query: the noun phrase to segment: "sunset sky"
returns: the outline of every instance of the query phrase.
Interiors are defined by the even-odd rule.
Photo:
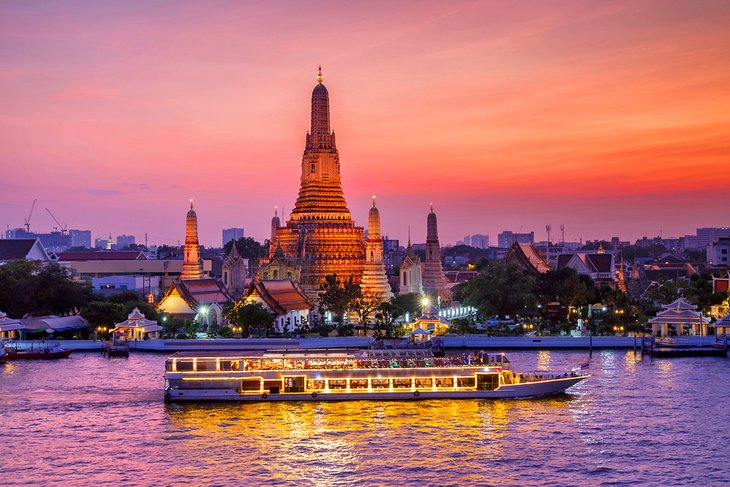
[[[566,239],[684,235],[701,226],[730,226],[727,194],[730,175],[730,1],[631,1],[579,2],[393,2],[90,1],[0,2],[0,225],[21,228],[34,198],[38,198],[31,230],[48,231],[55,225],[44,208],[48,207],[71,228],[92,229],[92,237],[133,233],[140,243],[146,231],[152,244],[184,241],[184,221],[189,198],[195,198],[202,244],[220,245],[222,227],[244,227],[247,235],[266,239],[274,206],[290,211],[297,196],[301,160],[317,66],[321,64],[330,95],[332,124],[340,153],[345,197],[358,224],[366,224],[371,195],[377,195],[384,235],[404,239],[410,224],[414,242],[424,241],[428,203],[433,202],[438,215],[442,245],[474,233],[488,233],[493,245],[500,230],[535,231],[537,240],[545,239],[545,224],[566,226]]]

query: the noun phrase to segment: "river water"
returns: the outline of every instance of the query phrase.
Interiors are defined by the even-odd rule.
[[[714,358],[640,360],[632,351],[599,351],[590,359],[591,378],[572,388],[566,396],[535,400],[451,400],[411,402],[269,403],[245,404],[164,404],[163,394],[164,355],[134,353],[129,359],[107,359],[95,353],[76,352],[66,360],[16,362],[0,365],[0,485],[288,485],[295,486],[380,485],[384,486],[469,485],[730,485],[730,360]],[[540,370],[564,371],[589,358],[585,352],[510,352],[514,370],[525,372]]]

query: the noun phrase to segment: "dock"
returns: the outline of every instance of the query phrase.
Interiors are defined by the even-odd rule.
[[[648,355],[651,357],[666,358],[683,357],[727,357],[728,353],[728,341],[726,336],[722,342],[711,337],[686,337],[660,338],[652,336],[642,338],[641,349],[642,355]],[[714,339],[708,342],[707,338]]]

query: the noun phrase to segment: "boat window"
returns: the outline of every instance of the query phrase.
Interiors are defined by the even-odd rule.
[[[350,388],[353,389],[367,389],[368,387],[368,380],[366,379],[354,379],[350,380]]]
[[[178,371],[182,372],[193,371],[193,364],[192,360],[188,361],[182,361],[178,360],[176,363],[177,372]]]
[[[498,374],[477,374],[477,380],[476,382],[478,390],[492,390],[496,389],[499,385],[499,378]]]
[[[432,379],[430,378],[419,378],[415,379],[415,387],[418,388],[431,388],[432,386]]]
[[[172,361],[166,361],[165,366],[165,370],[168,372],[172,371]]]
[[[441,388],[453,388],[454,386],[454,379],[452,378],[440,378],[436,379],[436,387]]]
[[[411,388],[411,379],[393,379],[393,388]]]
[[[273,388],[274,389],[278,392],[280,389],[282,385],[282,381],[280,380],[265,380],[264,383],[264,390],[269,390],[270,392]]]
[[[199,371],[215,371],[216,369],[216,364],[215,360],[197,360],[196,366],[196,370]]]
[[[240,361],[236,360],[221,360],[220,365],[220,369],[224,371],[236,371],[240,369]]]
[[[241,381],[241,390],[246,391],[259,391],[261,388],[261,383],[260,379],[245,379]],[[276,384],[278,386],[278,380]]]
[[[461,377],[457,378],[457,387],[464,388],[471,387],[475,387],[475,378],[473,377]]]
[[[324,390],[325,388],[325,381],[323,380],[308,380],[307,383],[307,388],[310,390]]]
[[[373,379],[371,380],[372,388],[375,389],[379,389],[388,388],[390,387],[390,383],[389,379]]]
[[[336,380],[332,379],[334,380],[329,380],[329,388],[332,389],[345,389],[347,386],[347,380]]]

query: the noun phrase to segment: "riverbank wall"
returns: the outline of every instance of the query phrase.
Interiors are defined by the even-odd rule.
[[[193,339],[147,340],[130,342],[130,351],[173,353],[179,351],[250,350],[261,350],[274,349],[279,350],[324,349],[340,350],[347,349],[366,349],[370,347],[371,337],[308,337],[285,339]],[[627,349],[640,348],[641,338],[614,336],[586,337],[536,336],[524,337],[497,337],[481,335],[440,336],[446,349],[524,350],[558,350]],[[102,342],[90,340],[60,340],[61,347],[77,350],[101,350]],[[698,344],[711,344],[715,342],[715,336],[692,337],[692,342]]]

